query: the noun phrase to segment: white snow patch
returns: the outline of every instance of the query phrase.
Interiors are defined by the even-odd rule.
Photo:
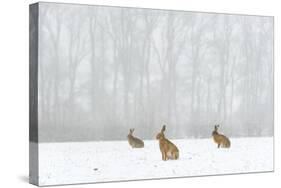
[[[162,161],[158,143],[156,140],[148,140],[144,141],[145,147],[141,149],[132,149],[126,141],[83,142],[53,143],[43,143],[39,144],[39,185],[45,185],[68,184],[80,183],[113,181],[160,178],[191,176],[213,175],[239,173],[258,172],[273,171],[273,137],[265,138],[231,138],[231,149],[218,149],[212,139],[172,140],[172,142],[178,146],[180,153],[179,160],[169,161]]]

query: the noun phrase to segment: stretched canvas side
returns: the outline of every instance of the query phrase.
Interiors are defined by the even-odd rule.
[[[32,184],[38,185],[39,180],[38,179],[39,168],[38,167],[38,22],[39,4],[38,3],[30,5],[29,10],[29,67],[29,182]]]

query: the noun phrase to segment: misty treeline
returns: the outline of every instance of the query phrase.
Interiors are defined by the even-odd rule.
[[[39,141],[125,140],[130,128],[135,128],[135,135],[144,139],[154,139],[157,132],[159,132],[163,124],[167,125],[166,135],[170,138],[192,138],[211,137],[211,133],[215,124],[220,124],[220,131],[231,137],[244,136],[272,136],[273,132],[273,18],[266,17],[217,14],[141,9],[136,9],[93,6],[84,6],[42,3],[39,8],[40,12],[39,23]]]

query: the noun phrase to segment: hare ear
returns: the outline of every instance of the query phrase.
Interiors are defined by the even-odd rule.
[[[162,134],[165,130],[166,128],[166,125],[163,125],[162,129],[161,130]]]
[[[135,129],[131,129],[132,133],[133,133]]]

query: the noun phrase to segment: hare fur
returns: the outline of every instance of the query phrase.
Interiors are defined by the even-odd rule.
[[[144,142],[140,139],[136,137],[133,136],[134,129],[130,129],[129,131],[130,131],[128,135],[127,136],[128,141],[131,147],[134,148],[143,148],[144,146]]]
[[[214,130],[212,133],[213,139],[215,143],[216,143],[218,148],[230,148],[231,144],[231,143],[228,137],[226,137],[226,136],[219,133],[218,134],[218,129],[219,125],[215,125]]]
[[[166,127],[164,124],[163,126],[160,133],[157,134],[156,139],[159,140],[159,145],[162,156],[162,160],[166,161],[167,160],[171,159],[172,160],[177,160],[179,157],[179,151],[177,147],[170,141],[165,137],[164,132],[166,128]]]

